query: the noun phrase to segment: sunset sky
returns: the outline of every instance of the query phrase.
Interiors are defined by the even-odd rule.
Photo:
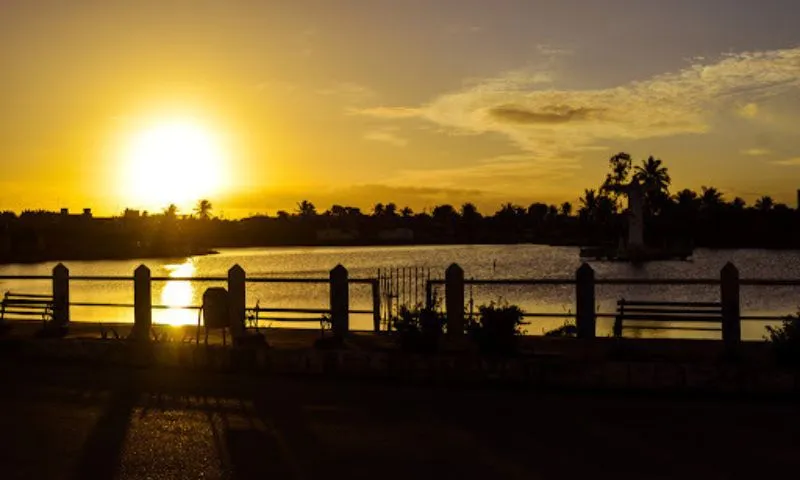
[[[575,202],[584,188],[600,184],[610,155],[625,150],[639,160],[651,154],[663,159],[673,177],[673,190],[714,184],[729,198],[768,195],[793,205],[800,179],[800,4],[795,0],[315,0],[169,0],[0,0],[0,209],[91,207],[99,214],[116,214],[127,206],[158,210],[173,197],[187,212],[197,196],[210,197],[217,212],[233,217],[292,208],[299,199],[311,199],[321,211],[336,203],[368,207],[377,202],[393,202],[420,210],[439,203],[473,202],[484,212],[494,212],[501,202]]]

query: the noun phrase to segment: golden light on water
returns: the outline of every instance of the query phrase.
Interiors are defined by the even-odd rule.
[[[227,156],[214,132],[206,127],[189,119],[170,119],[156,122],[135,132],[123,148],[119,182],[123,197],[132,206],[157,210],[174,203],[183,210],[190,209],[196,201],[202,198],[212,198],[226,188],[229,166]]]
[[[194,291],[192,283],[188,281],[167,281],[164,286],[160,298],[160,304],[172,307],[181,307],[188,306],[193,304],[193,296]],[[197,311],[193,309],[182,309],[175,308],[159,311],[157,323],[173,325],[196,325],[197,321]],[[192,277],[195,271],[195,266],[192,259],[188,259],[187,261],[181,264],[167,265],[164,267],[169,271],[168,276],[176,278],[183,277]]]

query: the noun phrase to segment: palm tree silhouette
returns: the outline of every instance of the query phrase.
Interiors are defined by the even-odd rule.
[[[656,159],[651,155],[647,160],[643,161],[641,166],[635,166],[634,179],[638,180],[644,187],[648,191],[668,193],[669,187],[671,183],[671,178],[666,167],[664,167],[661,159]]]
[[[201,199],[197,204],[195,208],[195,212],[201,220],[207,220],[211,218],[211,212],[213,208],[212,204],[209,200],[205,199]]]
[[[772,210],[775,205],[773,199],[769,196],[763,196],[755,201],[754,207],[758,210],[762,212],[766,212]]]
[[[177,217],[178,207],[174,204],[170,204],[169,206],[164,209],[163,213],[165,217],[170,219],[174,219]]]

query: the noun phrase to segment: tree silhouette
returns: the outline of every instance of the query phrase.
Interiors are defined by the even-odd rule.
[[[466,221],[471,222],[477,219],[481,216],[478,212],[477,207],[472,203],[467,202],[461,206],[461,217]]]
[[[175,219],[177,216],[178,211],[178,207],[174,204],[170,204],[169,206],[164,209],[163,213],[166,218],[171,219]]]
[[[754,205],[755,209],[762,212],[767,212],[772,210],[775,205],[773,199],[769,196],[762,196],[761,198],[757,199]]]
[[[567,217],[571,216],[572,211],[573,207],[571,203],[569,202],[565,202],[561,204],[560,208],[560,212],[562,216]]]
[[[397,215],[397,207],[395,203],[387,203],[384,208],[384,214],[388,217],[396,217]]]
[[[379,217],[384,215],[385,209],[383,204],[381,203],[376,203],[373,208],[372,216]]]
[[[702,193],[700,197],[700,201],[701,207],[708,209],[718,208],[722,205],[723,201],[723,194],[714,187],[710,187],[702,186]]]
[[[642,184],[645,194],[645,211],[650,214],[659,214],[669,201],[669,187],[671,183],[671,179],[667,168],[663,166],[662,160],[650,156],[647,160],[643,161],[641,166],[636,166],[633,178]]]
[[[297,204],[296,210],[300,217],[306,218],[310,218],[316,216],[317,214],[316,208],[313,203],[307,200],[303,200]]]
[[[209,220],[211,217],[211,212],[213,208],[212,204],[209,200],[205,199],[201,199],[197,204],[195,208],[195,212],[201,220]]]
[[[406,207],[403,208],[400,213],[403,218],[408,218],[412,217],[414,212],[413,211],[412,209],[406,206]]]
[[[590,218],[590,219],[596,217],[597,212],[598,208],[598,199],[596,191],[593,189],[586,189],[583,196],[579,199],[581,206],[579,213],[585,217]]]

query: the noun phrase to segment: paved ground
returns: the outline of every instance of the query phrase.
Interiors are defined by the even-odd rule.
[[[312,379],[295,379],[171,371],[14,365],[4,358],[0,373],[0,478],[71,478],[75,479],[132,478],[347,478],[483,478],[487,479],[586,478],[772,478],[783,472],[796,472],[800,464],[800,407],[790,404],[551,394],[505,390],[451,389]]]

